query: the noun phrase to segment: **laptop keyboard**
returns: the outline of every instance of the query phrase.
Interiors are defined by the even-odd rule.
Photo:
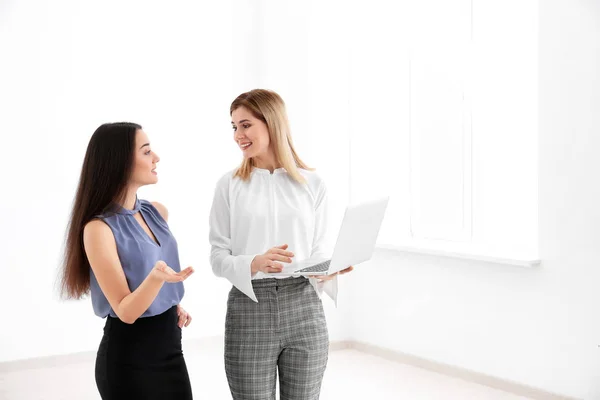
[[[309,267],[296,271],[297,272],[323,272],[328,270],[331,260],[327,260],[319,264]]]

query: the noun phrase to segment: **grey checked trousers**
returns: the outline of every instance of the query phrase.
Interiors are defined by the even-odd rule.
[[[252,281],[258,304],[234,287],[230,291],[228,299],[225,333],[225,369],[233,400],[276,400],[276,380],[279,373],[280,400],[315,400],[319,398],[322,379],[327,364],[329,343],[327,327],[321,301],[306,277],[278,279],[271,278]]]

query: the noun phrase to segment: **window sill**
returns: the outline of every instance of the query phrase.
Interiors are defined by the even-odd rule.
[[[489,250],[474,248],[472,244],[449,243],[416,242],[399,245],[378,244],[375,248],[379,249],[405,253],[430,255],[438,257],[478,261],[489,263],[530,268],[538,267],[542,261],[536,257],[530,257],[519,255],[501,254],[495,253]]]

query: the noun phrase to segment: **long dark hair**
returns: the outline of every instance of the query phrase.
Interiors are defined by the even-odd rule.
[[[122,203],[132,171],[135,151],[135,137],[138,129],[142,129],[140,125],[132,123],[122,122],[104,124],[97,128],[89,142],[83,163],[77,191],[74,201],[67,232],[62,269],[61,290],[62,297],[78,299],[88,293],[90,286],[90,265],[84,249],[83,240],[83,232],[85,225],[97,216],[107,211],[116,204]]]

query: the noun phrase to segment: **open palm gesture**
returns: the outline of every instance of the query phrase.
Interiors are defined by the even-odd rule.
[[[192,267],[188,267],[180,272],[176,272],[171,268],[162,260],[156,263],[151,273],[157,278],[165,282],[170,283],[174,283],[181,282],[188,278],[194,271]]]

